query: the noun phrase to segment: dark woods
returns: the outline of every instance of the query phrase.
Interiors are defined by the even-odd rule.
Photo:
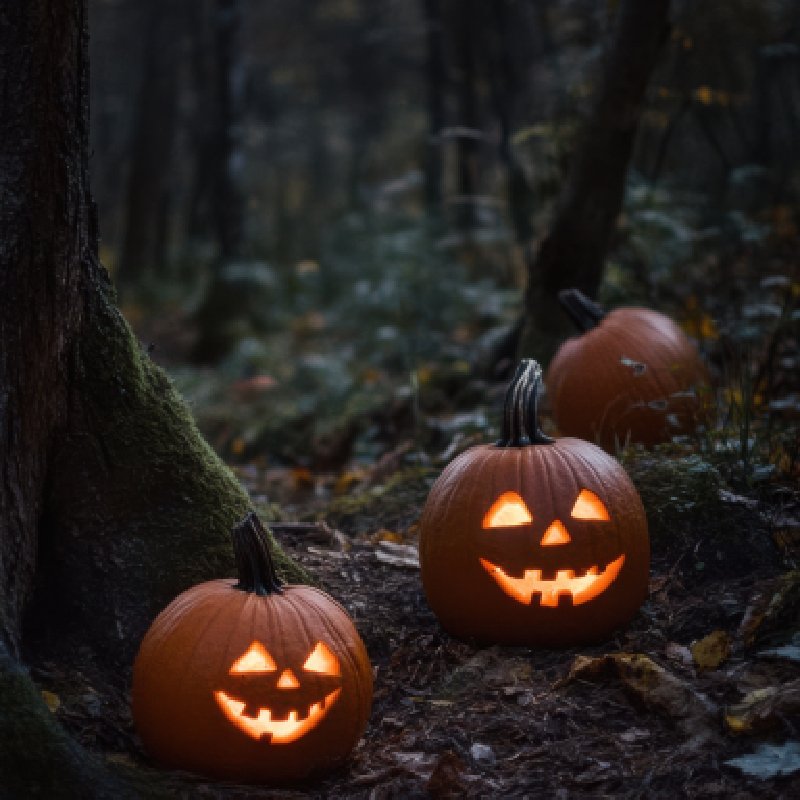
[[[308,791],[325,796],[614,796],[781,796],[783,777],[730,766],[763,746],[796,757],[796,650],[800,386],[799,382],[800,2],[649,0],[73,0],[5,0],[0,19],[0,425],[0,797],[251,797],[246,788],[197,782],[153,767],[133,728],[128,695],[134,654],[156,614],[189,587],[232,574],[231,528],[254,509],[269,526],[261,540],[286,583],[320,583],[346,610],[363,638],[375,678],[374,712],[351,760]],[[436,477],[465,450],[500,438],[504,388],[520,358],[537,358],[548,385],[536,401],[544,442],[563,435],[570,405],[610,417],[593,402],[620,364],[655,393],[633,399],[640,418],[660,420],[635,441],[613,429],[603,443],[610,471],[626,470],[647,517],[652,550],[648,588],[642,560],[635,617],[601,644],[580,650],[483,648],[444,634],[421,592],[418,549],[420,512]],[[549,550],[550,576],[521,550],[505,581],[558,606],[560,586],[579,597],[602,564],[566,562]],[[542,506],[575,538],[619,514],[610,499],[603,517],[571,519],[580,491],[566,480],[561,497],[532,497],[524,525],[539,525]],[[589,364],[559,382],[555,353],[576,331],[558,298],[579,298],[583,332],[568,346]],[[669,391],[689,413],[671,418],[661,394],[674,380],[675,341],[702,381]],[[251,699],[233,717],[246,728],[286,732]],[[590,334],[606,320],[605,336],[625,344],[606,369]],[[475,529],[496,488],[483,481],[479,509],[452,530]],[[318,643],[305,640],[291,655],[294,676]],[[651,352],[658,346],[670,380],[659,380]],[[521,548],[527,540],[506,529],[494,539]],[[537,549],[544,535],[525,529]]]

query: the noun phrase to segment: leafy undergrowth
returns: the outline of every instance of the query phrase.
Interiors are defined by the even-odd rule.
[[[261,337],[246,337],[233,355],[216,369],[189,368],[168,353],[164,360],[189,400],[204,432],[235,469],[284,547],[348,608],[366,643],[376,674],[375,704],[367,732],[345,769],[296,791],[269,791],[270,797],[597,797],[789,797],[800,792],[798,689],[800,593],[800,509],[797,422],[797,283],[764,281],[739,304],[739,317],[722,305],[714,318],[687,303],[684,314],[712,369],[719,417],[703,434],[649,451],[631,448],[620,455],[647,507],[653,550],[650,597],[632,623],[603,645],[562,651],[474,646],[443,633],[422,594],[416,554],[420,508],[437,472],[463,448],[494,439],[505,385],[477,367],[509,318],[508,295],[490,283],[444,277],[449,265],[408,232],[393,230],[384,235],[374,270],[363,268],[370,254],[358,255],[360,282],[349,296],[337,286],[353,284],[334,258],[322,265],[302,262],[294,277],[303,290],[277,300],[280,329]],[[149,763],[132,730],[124,679],[60,674],[57,665],[41,665],[34,676],[56,701],[56,713],[81,741],[116,762],[141,767]],[[213,783],[175,774],[166,776],[175,797],[253,797],[254,789]],[[761,772],[755,778],[728,761],[750,754]],[[767,777],[763,764],[783,763],[793,775]]]

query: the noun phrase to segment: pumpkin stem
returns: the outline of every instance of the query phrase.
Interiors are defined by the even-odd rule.
[[[606,314],[602,307],[576,288],[559,291],[558,296],[559,302],[566,313],[581,332],[585,332],[597,326]]]
[[[502,438],[495,443],[501,447],[519,447],[534,444],[551,444],[554,440],[543,433],[538,427],[538,393],[542,380],[542,371],[540,365],[534,359],[522,359],[518,366],[506,393],[503,419]]]
[[[263,596],[282,592],[280,580],[277,575],[270,550],[266,531],[255,512],[251,511],[233,528],[232,537],[239,581],[235,588]]]

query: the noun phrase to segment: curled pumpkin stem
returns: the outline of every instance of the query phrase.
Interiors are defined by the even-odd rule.
[[[503,420],[502,437],[496,444],[501,447],[520,447],[535,444],[551,444],[554,440],[543,433],[538,426],[538,395],[542,380],[542,371],[540,365],[534,359],[523,359],[518,366],[506,393]]]
[[[232,537],[239,581],[235,588],[262,596],[282,593],[282,583],[278,577],[270,550],[266,531],[255,512],[251,511],[233,528]]]
[[[585,332],[597,326],[607,314],[602,307],[576,288],[559,291],[558,296],[559,302],[566,313],[581,332]]]

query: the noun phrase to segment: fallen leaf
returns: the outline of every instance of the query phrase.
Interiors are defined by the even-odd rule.
[[[296,490],[313,488],[314,484],[313,476],[310,470],[306,468],[295,468],[291,470],[291,477],[293,488]]]
[[[46,690],[42,690],[41,693],[42,698],[50,711],[54,714],[61,707],[61,701],[58,695],[52,692]]]
[[[256,398],[277,385],[277,380],[273,377],[266,374],[254,376],[236,381],[231,386],[231,392],[235,395],[238,400],[244,401]]]
[[[650,709],[671,718],[689,739],[682,749],[693,749],[699,744],[715,737],[715,730],[717,726],[716,707],[707,697],[645,655],[637,654],[617,653],[598,657],[577,656],[567,677],[554,684],[556,689],[578,680],[596,680],[606,677],[617,677],[632,695]]]
[[[362,482],[364,478],[364,474],[363,470],[348,470],[339,475],[336,480],[333,488],[334,494],[339,495],[345,494],[351,490],[356,485]]]
[[[782,630],[796,631],[800,625],[800,570],[793,570],[772,581],[752,598],[746,610],[736,636],[737,640],[747,648]]]
[[[730,655],[731,647],[731,641],[729,635],[724,630],[716,630],[691,645],[691,651],[694,662],[699,670],[710,670],[718,668]]]
[[[781,776],[788,776],[800,771],[800,741],[788,741],[781,745],[762,744],[752,753],[728,760],[724,762],[727,766],[734,767],[749,776],[765,780]]]
[[[739,734],[750,733],[777,728],[784,724],[785,717],[800,714],[800,678],[785,685],[768,687],[755,690],[746,695],[742,701],[727,708],[724,716],[725,724],[731,732]]]
[[[401,533],[385,528],[381,528],[370,537],[373,542],[382,543],[402,543],[404,537]]]

